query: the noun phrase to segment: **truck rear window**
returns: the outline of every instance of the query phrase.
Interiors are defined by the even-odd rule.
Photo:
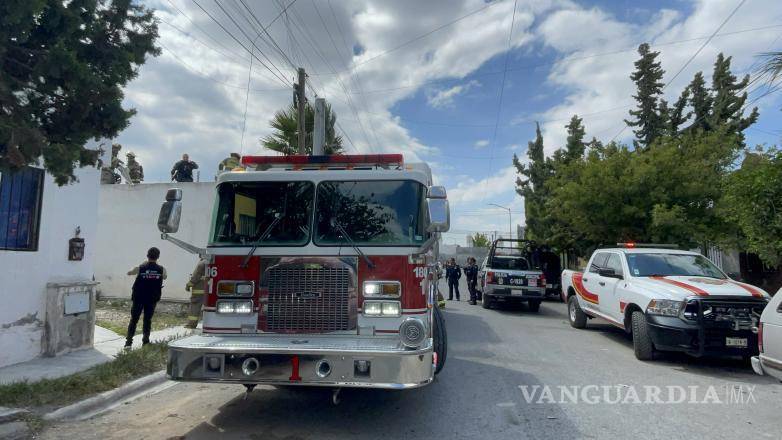
[[[492,260],[490,266],[492,269],[513,270],[529,270],[529,265],[528,261],[524,258],[518,257],[505,257],[495,256]]]

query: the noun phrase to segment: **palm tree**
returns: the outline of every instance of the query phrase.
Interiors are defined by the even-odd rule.
[[[758,70],[761,76],[764,76],[768,75],[768,83],[773,84],[782,77],[782,52],[771,52],[760,55],[764,58],[764,62]]]
[[[291,107],[277,111],[270,123],[275,132],[261,139],[261,144],[266,148],[287,155],[298,154],[298,129],[297,125],[298,115],[297,108]],[[342,136],[337,134],[335,130],[336,115],[332,110],[330,104],[325,105],[325,117],[326,121],[324,155],[343,154]],[[305,110],[305,154],[312,154],[313,145],[314,113],[313,107],[307,103]]]

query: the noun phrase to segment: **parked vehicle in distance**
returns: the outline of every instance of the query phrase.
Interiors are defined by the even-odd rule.
[[[782,381],[782,292],[781,288],[772,299],[763,312],[758,329],[758,341],[759,355],[752,358],[752,365],[755,372],[760,375],[768,375],[776,378]]]
[[[523,240],[497,239],[492,244],[486,258],[482,263],[479,274],[479,282],[483,292],[482,299],[483,308],[490,308],[494,303],[527,302],[530,311],[537,312],[545,295],[546,287],[545,275],[540,269],[533,267],[530,261],[529,242]]]
[[[633,335],[634,355],[641,360],[652,360],[657,351],[678,351],[693,355],[740,356],[747,359],[758,353],[756,329],[762,312],[770,298],[766,292],[754,286],[731,279],[709,260],[699,253],[654,245],[650,247],[629,243],[613,248],[596,250],[591,257],[584,273],[566,269],[562,274],[562,294],[568,303],[569,323],[576,328],[585,328],[588,318],[601,318]]]

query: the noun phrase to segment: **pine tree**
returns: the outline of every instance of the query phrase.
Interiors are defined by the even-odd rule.
[[[550,164],[545,157],[543,139],[539,124],[536,124],[536,139],[528,143],[527,154],[530,162],[524,165],[514,153],[513,163],[519,174],[516,181],[517,191],[524,199],[528,238],[535,239],[542,241],[546,239],[546,230],[547,218],[545,209],[546,195],[546,181],[550,174]]]
[[[690,104],[692,108],[692,113],[694,119],[690,129],[697,129],[708,130],[710,127],[709,120],[712,104],[712,98],[704,80],[702,72],[697,72],[688,87],[690,94]]]
[[[709,122],[712,128],[726,126],[729,132],[738,134],[743,144],[743,136],[741,132],[756,122],[758,117],[758,108],[753,108],[748,117],[743,116],[745,103],[747,99],[747,94],[745,90],[749,82],[749,74],[740,81],[732,73],[730,69],[731,57],[725,57],[720,52],[715,63],[712,81],[713,104]]]
[[[664,84],[662,80],[664,72],[657,58],[660,52],[652,52],[648,43],[642,43],[637,50],[642,57],[634,63],[636,69],[630,77],[635,82],[637,89],[634,97],[638,104],[637,109],[629,112],[634,120],[624,120],[630,127],[638,127],[634,132],[636,139],[634,143],[637,148],[647,148],[663,131],[665,123],[660,113],[660,98]]]
[[[566,127],[568,135],[565,150],[565,159],[569,161],[583,157],[586,146],[584,142],[585,130],[582,121],[584,121],[575,114],[571,119],[569,124]]]

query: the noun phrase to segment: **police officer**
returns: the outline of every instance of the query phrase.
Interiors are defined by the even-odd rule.
[[[134,152],[130,152],[126,154],[127,160],[127,168],[131,182],[134,184],[138,184],[144,180],[143,168],[140,163],[136,161]]]
[[[189,160],[188,154],[183,154],[182,159],[175,164],[171,171],[171,180],[174,180],[178,182],[193,182],[193,170],[199,168],[198,164],[194,162]]]
[[[230,153],[230,156],[221,161],[218,167],[218,171],[222,172],[223,171],[232,171],[236,168],[241,167],[241,156],[237,153]]]
[[[456,300],[460,302],[459,282],[462,272],[460,266],[456,263],[455,258],[450,258],[447,264],[446,269],[446,279],[448,284],[449,290],[449,296],[448,300],[453,300],[453,294],[455,289],[456,296]]]
[[[201,316],[201,313],[204,300],[206,273],[206,261],[204,258],[200,258],[186,286],[191,293],[189,310],[187,328],[195,329]]]
[[[127,332],[125,347],[131,347],[137,324],[143,311],[143,345],[148,344],[151,330],[151,323],[156,305],[161,297],[163,280],[168,277],[165,268],[157,264],[160,253],[159,248],[153,247],[147,251],[147,261],[129,271],[127,275],[136,275],[132,290],[132,298],[131,317]]]
[[[470,299],[469,304],[473,305],[477,305],[477,291],[476,287],[477,285],[478,267],[476,263],[476,259],[472,257],[468,257],[468,264],[463,270],[467,280],[468,289],[470,294]]]

